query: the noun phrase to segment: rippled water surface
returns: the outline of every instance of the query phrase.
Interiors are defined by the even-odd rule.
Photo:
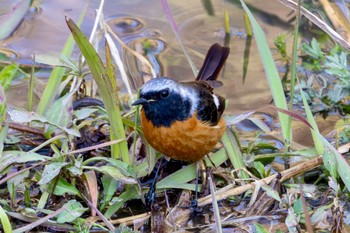
[[[229,13],[231,26],[231,35],[229,45],[231,49],[231,54],[221,79],[225,85],[216,91],[229,100],[227,112],[236,113],[261,107],[267,105],[271,102],[271,96],[254,40],[250,52],[250,57],[247,76],[244,85],[242,80],[243,72],[243,62],[246,34],[242,11],[238,2],[234,1],[212,1],[212,12],[208,12],[204,6],[204,1],[173,1],[169,3],[182,40],[190,56],[197,68],[200,68],[206,52],[210,45],[216,42],[224,44],[224,6]],[[106,1],[103,13],[107,22],[126,44],[135,49],[146,41],[154,51],[148,51],[148,58],[159,76],[166,76],[181,80],[193,80],[194,76],[180,46],[175,37],[163,12],[160,1],[150,0],[146,1],[136,0],[127,0],[123,1]],[[69,34],[64,18],[67,16],[77,21],[80,14],[86,5],[86,1],[76,0],[74,1],[44,1],[36,7],[32,8],[21,25],[10,38],[0,42],[4,54],[11,59],[18,59],[23,64],[31,64],[31,54],[59,54]],[[250,6],[261,25],[271,46],[276,35],[289,30],[288,20],[292,17],[289,10],[274,0],[252,2]],[[91,31],[95,15],[95,11],[98,7],[99,1],[91,0],[88,9],[87,16],[82,25],[83,30],[88,36]],[[139,67],[134,57],[124,52],[123,57],[129,74],[137,78],[140,72]],[[16,101],[10,99],[9,102],[16,105]]]

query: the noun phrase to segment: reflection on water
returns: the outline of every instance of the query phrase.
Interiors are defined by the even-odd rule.
[[[148,59],[152,66],[157,76],[162,76],[163,72],[163,66],[161,62],[160,62],[158,58],[163,51],[164,51],[166,47],[166,43],[157,37],[159,37],[157,33],[155,33],[156,37],[143,37],[137,38],[129,42],[127,45],[131,48],[144,56]],[[130,53],[124,52],[123,57],[124,62],[128,67],[128,71],[130,75],[130,79],[134,85],[133,85],[135,92],[143,83],[144,79],[142,74],[143,70],[142,65],[136,57]]]
[[[20,56],[20,55],[17,51],[4,47],[0,47],[0,61],[6,62],[6,65],[7,64],[11,62],[12,61],[17,60]],[[5,61],[9,61],[7,62]]]
[[[123,16],[116,18],[109,21],[107,22],[113,27],[111,28],[115,28],[115,32],[119,35],[120,34],[124,35],[129,34],[137,34],[144,26],[139,19],[134,18],[130,17],[121,17]]]

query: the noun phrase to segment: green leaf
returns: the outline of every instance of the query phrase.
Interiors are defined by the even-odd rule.
[[[277,35],[274,40],[274,44],[276,47],[278,51],[283,58],[288,59],[287,51],[286,40],[286,35],[284,32],[283,34]]]
[[[6,101],[6,97],[5,92],[2,86],[0,84],[0,129],[2,129],[2,127],[3,123],[6,118],[7,114]]]
[[[54,192],[55,195],[63,196],[64,194],[75,195],[81,197],[81,195],[79,191],[75,186],[70,183],[65,179],[63,177],[59,177],[58,181],[55,187]]]
[[[19,123],[28,123],[34,121],[38,121],[43,123],[47,123],[56,127],[62,130],[67,133],[67,134],[77,136],[75,137],[80,137],[80,134],[78,130],[74,128],[66,128],[49,121],[47,118],[43,117],[35,112],[30,112],[23,109],[21,109],[14,107],[8,107],[8,112],[11,121]]]
[[[80,71],[76,64],[68,58],[62,55],[61,59],[57,56],[45,54],[36,54],[35,58],[36,62],[43,64],[49,65],[54,67],[59,66],[71,69],[73,72],[79,74]]]
[[[45,122],[49,122],[48,121],[45,117],[43,117],[38,114],[34,112],[30,112],[26,110],[14,107],[9,107],[8,109],[8,113],[12,122],[21,123],[28,123],[33,121],[37,121],[45,123]]]
[[[123,174],[123,175],[131,177],[136,177],[136,173],[132,167],[126,163],[122,161],[113,158],[103,157],[93,157],[93,158],[85,160],[82,164],[82,165],[86,165],[92,162],[99,161],[103,161],[107,162],[112,165],[118,168]]]
[[[12,229],[11,224],[7,215],[5,211],[1,206],[0,204],[0,219],[2,227],[4,231],[4,233],[11,233],[12,231]]]
[[[191,184],[186,183],[196,178],[196,163],[193,163],[177,171],[166,177],[157,183],[156,186],[157,189],[172,188],[179,188],[184,189],[195,190],[195,186]],[[227,160],[227,155],[225,149],[220,149],[220,150],[210,156],[211,160],[212,161],[213,161],[216,166],[220,166],[223,162]],[[210,161],[206,159],[206,164],[211,164],[211,162]]]
[[[303,203],[301,199],[302,198],[298,198],[298,200],[297,198],[293,204],[293,208],[295,213],[298,214],[302,214],[303,212]]]
[[[314,194],[317,190],[317,186],[309,184],[290,183],[291,184],[286,183],[286,184],[283,185],[289,188],[299,189],[301,188],[303,190],[304,194],[310,195],[310,196]]]
[[[159,154],[161,153],[157,153],[154,148],[153,149],[150,145],[146,145],[146,149],[148,158],[147,164],[146,162],[142,163],[139,164],[135,166],[135,170],[138,178],[143,177],[150,174],[153,170],[157,161],[162,155]]]
[[[57,100],[50,106],[45,115],[48,121],[62,128],[67,128],[71,125],[72,121],[72,114],[73,110],[72,105],[72,95],[70,94],[66,94],[66,95],[62,97]],[[54,125],[49,125],[47,128],[45,133],[48,138],[54,131],[56,127],[52,126]]]
[[[45,166],[44,170],[42,174],[42,176],[38,184],[43,185],[41,184],[46,184],[48,183],[57,176],[60,172],[62,168],[68,164],[67,162],[53,162]]]
[[[331,176],[335,179],[337,179],[338,176],[337,171],[337,163],[336,158],[332,152],[331,154],[331,151],[326,149],[324,154],[323,157],[323,161],[324,165],[328,171],[329,171]]]
[[[321,59],[325,56],[324,55],[320,47],[320,45],[316,39],[314,37],[309,45],[307,44],[303,44],[303,49],[308,55],[317,60],[317,59]]]
[[[266,171],[264,165],[259,161],[257,161],[253,163],[254,168],[257,170],[260,175],[261,178],[265,178],[266,176]]]
[[[270,231],[265,230],[265,229],[262,225],[258,223],[254,223],[254,225],[255,231],[253,232],[258,233],[267,233]]]
[[[5,125],[5,127],[1,128],[0,126],[0,156],[3,152],[4,146],[4,142],[7,141],[8,131],[8,129],[9,127],[7,122]]]
[[[299,85],[299,89],[303,102],[303,103],[309,124],[312,126],[313,130],[311,129],[310,129],[311,131],[313,140],[317,154],[320,155],[324,154],[324,147],[318,135],[319,134],[319,130],[315,119],[307,102],[304,92],[300,86]]]
[[[84,120],[88,117],[93,113],[97,112],[99,110],[95,108],[81,108],[83,109],[79,109],[75,111],[74,110],[74,115],[75,115],[77,120]]]
[[[67,168],[65,168],[75,176],[81,176],[83,173],[82,169],[80,167],[74,166],[67,166]]]
[[[23,182],[29,175],[29,170],[28,170],[19,174],[18,174],[7,181],[7,187],[11,197],[16,196],[15,194],[19,191],[24,191],[25,187]]]
[[[350,166],[346,159],[339,153],[319,132],[318,135],[321,141],[322,141],[326,148],[326,152],[328,155],[328,153],[336,159],[336,168],[338,173],[348,190],[350,190],[350,178],[349,180],[350,174]]]
[[[329,177],[329,181],[328,184],[330,188],[331,189],[335,192],[333,193],[336,193],[337,197],[339,195],[340,197],[341,193],[340,194],[341,190],[340,186],[337,182],[333,177]]]
[[[327,219],[327,216],[331,214],[330,207],[327,205],[323,206],[321,206],[315,210],[310,219],[311,223],[311,224],[315,225]]]
[[[96,167],[86,166],[82,167],[85,169],[88,169],[103,173],[104,174],[108,175],[121,182],[127,184],[136,184],[138,183],[136,179],[132,177],[125,176],[117,167],[107,165],[107,166]]]
[[[8,65],[1,70],[0,75],[0,83],[3,87],[5,91],[7,91],[9,87],[10,87],[15,76],[18,70],[18,65],[17,63],[13,63],[13,64]]]
[[[64,206],[62,206],[67,208],[62,212],[57,215],[57,222],[60,223],[72,222],[82,215],[84,212],[88,210],[88,208],[84,208],[81,203],[76,201],[77,200],[71,200],[67,202],[69,203],[64,204]]]
[[[24,163],[36,161],[44,161],[50,159],[52,159],[51,158],[47,156],[43,156],[39,154],[31,152],[15,151],[7,151],[3,152],[0,158],[0,172],[2,172],[5,168],[14,163]]]
[[[261,188],[265,191],[267,195],[271,197],[280,202],[281,202],[281,199],[278,192],[274,189],[267,185],[262,185]]]
[[[272,131],[270,127],[261,119],[258,117],[251,116],[253,117],[249,117],[248,119],[263,131],[266,133],[270,133]]]
[[[177,188],[181,188],[193,190],[195,186],[191,184],[187,184],[186,182],[190,181],[196,178],[196,169],[197,167],[195,162],[166,177],[157,183],[157,189],[166,188],[166,187],[170,188],[172,187]],[[223,163],[228,159],[228,156],[225,149],[223,148],[216,152],[211,155],[210,156],[210,160],[207,158],[204,159],[207,166],[211,167],[213,162],[215,166],[219,166]]]
[[[108,203],[111,200],[117,189],[118,184],[119,182],[111,177],[107,175],[103,175],[101,179],[103,187],[104,200],[104,203]]]
[[[242,179],[249,178],[249,175],[245,172],[243,171],[247,168],[246,167],[243,161],[243,157],[241,153],[239,145],[237,141],[237,139],[234,134],[231,130],[227,130],[221,139],[221,140],[225,148],[227,154],[231,162],[236,170],[241,169],[243,169],[237,173],[240,179],[241,178]]]
[[[105,213],[104,216],[108,219],[122,207],[126,201],[133,199],[139,198],[139,193],[136,188],[136,186],[132,186],[134,187],[131,187],[120,195],[118,198],[118,202],[109,207]]]

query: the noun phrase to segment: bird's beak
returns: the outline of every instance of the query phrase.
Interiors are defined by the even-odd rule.
[[[148,103],[148,100],[147,100],[143,98],[140,98],[133,103],[131,104],[134,106],[139,105],[143,105]]]

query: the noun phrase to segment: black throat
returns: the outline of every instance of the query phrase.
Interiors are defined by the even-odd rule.
[[[191,109],[191,103],[189,99],[182,98],[179,94],[172,92],[168,98],[150,102],[144,105],[143,109],[147,119],[151,121],[155,127],[170,127],[176,121],[183,121],[191,117],[190,113]]]

